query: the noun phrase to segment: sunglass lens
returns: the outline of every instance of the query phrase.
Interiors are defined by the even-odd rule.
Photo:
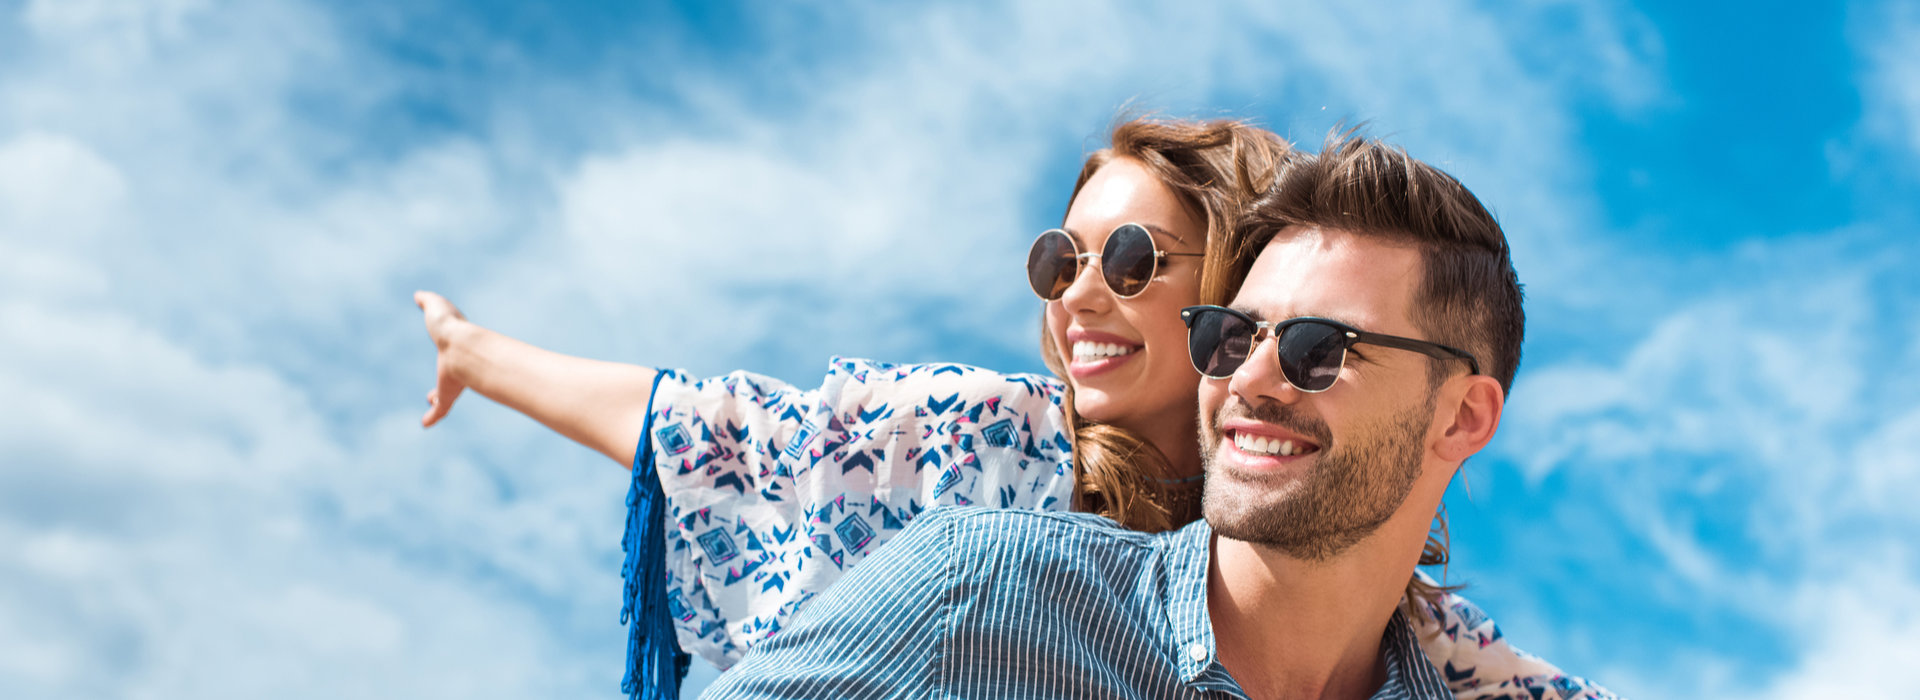
[[[1109,236],[1103,249],[1101,260],[1102,273],[1107,284],[1120,297],[1132,297],[1144,291],[1154,275],[1157,261],[1153,242],[1147,230],[1136,224],[1125,224],[1113,231]]]
[[[1197,371],[1206,377],[1219,378],[1230,376],[1244,364],[1251,350],[1255,327],[1246,318],[1218,309],[1208,309],[1196,312],[1191,321],[1189,333],[1190,357]]]
[[[1300,389],[1311,392],[1323,391],[1331,387],[1339,377],[1347,346],[1344,332],[1339,328],[1322,323],[1307,321],[1289,325],[1281,332],[1278,347],[1281,368],[1288,380]]]
[[[1029,254],[1027,269],[1030,284],[1034,292],[1042,298],[1049,301],[1059,299],[1073,282],[1077,271],[1077,250],[1071,237],[1059,230],[1050,230],[1040,235],[1034,242]]]

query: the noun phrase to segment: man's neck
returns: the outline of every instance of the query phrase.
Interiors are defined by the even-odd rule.
[[[1417,562],[1428,522],[1402,522],[1398,515],[1365,540],[1330,560],[1311,563],[1259,545],[1216,536],[1208,581],[1208,608],[1220,661],[1251,698],[1369,698],[1386,678],[1380,652],[1383,635]]]

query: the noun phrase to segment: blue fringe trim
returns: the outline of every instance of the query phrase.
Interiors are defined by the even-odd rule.
[[[632,472],[632,482],[627,499],[628,515],[622,546],[626,556],[622,569],[624,588],[621,624],[630,625],[626,673],[620,689],[632,700],[676,700],[691,657],[679,649],[666,603],[664,548],[666,506],[664,492],[654,465],[651,445],[652,397],[666,372],[658,372],[655,377]]]

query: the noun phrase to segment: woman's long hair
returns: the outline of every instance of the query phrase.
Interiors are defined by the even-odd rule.
[[[1089,154],[1072,192],[1075,198],[1097,170],[1121,156],[1138,162],[1174,193],[1183,206],[1206,222],[1206,243],[1201,275],[1199,304],[1226,304],[1238,291],[1248,266],[1234,264],[1252,251],[1238,250],[1238,225],[1251,204],[1273,186],[1292,149],[1279,135],[1237,120],[1191,121],[1135,117],[1121,120],[1111,131],[1109,147]],[[1080,419],[1074,408],[1074,393],[1052,335],[1043,318],[1041,335],[1042,357],[1067,388],[1063,404],[1068,427],[1074,434],[1075,510],[1104,515],[1135,531],[1158,532],[1185,526],[1201,517],[1201,483],[1174,472],[1170,462],[1157,448],[1133,432],[1119,427]],[[1442,594],[1458,587],[1430,585],[1416,576],[1408,582],[1403,608],[1413,621],[1428,621]],[[1438,514],[1419,561],[1420,565],[1445,565],[1449,559],[1445,514]]]
[[[1228,285],[1231,266],[1214,264],[1233,255],[1226,247],[1243,210],[1270,186],[1289,146],[1274,133],[1237,120],[1198,121],[1134,118],[1122,120],[1111,131],[1109,147],[1088,155],[1073,191],[1074,198],[1097,171],[1118,157],[1136,160],[1174,193],[1181,204],[1206,223],[1206,244],[1201,276],[1201,303],[1223,304],[1235,290]],[[1200,482],[1174,473],[1170,462],[1157,448],[1127,429],[1080,419],[1074,408],[1074,394],[1050,331],[1042,322],[1042,356],[1067,387],[1064,405],[1069,428],[1074,432],[1075,510],[1105,515],[1132,529],[1151,532],[1180,528],[1200,517]]]

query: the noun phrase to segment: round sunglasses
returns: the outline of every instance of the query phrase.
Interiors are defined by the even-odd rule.
[[[1045,301],[1059,300],[1073,283],[1088,259],[1097,257],[1104,282],[1119,298],[1132,298],[1142,293],[1154,278],[1161,263],[1168,256],[1203,257],[1203,253],[1173,253],[1159,250],[1145,226],[1128,222],[1114,229],[1108,236],[1100,254],[1080,252],[1077,241],[1062,229],[1044,231],[1031,246],[1027,263],[1028,279],[1034,292]]]
[[[1348,350],[1355,344],[1364,343],[1414,351],[1442,359],[1463,359],[1468,363],[1472,374],[1481,373],[1476,359],[1469,352],[1422,340],[1366,332],[1332,320],[1313,317],[1299,317],[1276,322],[1257,321],[1245,313],[1224,307],[1203,305],[1183,308],[1180,316],[1189,329],[1189,353],[1194,366],[1203,376],[1214,379],[1227,378],[1245,364],[1254,348],[1259,346],[1261,330],[1274,338],[1281,370],[1288,382],[1302,392],[1317,393],[1331,388],[1339,376]]]

